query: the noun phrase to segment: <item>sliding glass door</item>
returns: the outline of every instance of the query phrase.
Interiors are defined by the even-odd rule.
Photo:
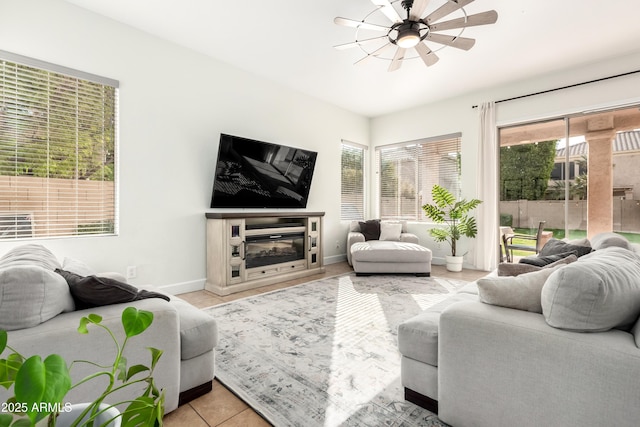
[[[501,128],[499,132],[500,146],[500,222],[503,233],[509,226],[515,233],[536,234],[540,222],[544,222],[545,237],[577,239],[592,236],[600,232],[613,231],[622,233],[635,242],[640,235],[640,109],[632,108],[594,112]]]

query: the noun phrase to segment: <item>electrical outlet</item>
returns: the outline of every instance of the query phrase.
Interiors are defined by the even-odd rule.
[[[127,279],[131,279],[136,278],[137,274],[137,267],[135,266],[128,266],[126,270],[126,277]]]
[[[339,249],[340,247],[340,242],[338,241],[336,241],[336,248]]]

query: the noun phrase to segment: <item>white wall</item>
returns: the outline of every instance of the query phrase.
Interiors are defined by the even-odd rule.
[[[344,240],[347,226],[339,222],[340,202],[340,146],[342,138],[368,144],[369,120],[365,118],[292,91],[222,63],[58,0],[0,0],[0,49],[115,79],[120,80],[120,144],[119,148],[120,232],[116,237],[52,239],[39,241],[61,258],[68,256],[83,260],[97,269],[124,272],[129,265],[137,266],[138,277],[130,282],[135,284],[176,285],[183,288],[202,288],[205,277],[205,216],[210,200],[219,136],[222,132],[310,149],[319,152],[307,209],[311,211],[325,211],[325,258],[340,259],[345,247],[336,248],[335,242]],[[24,242],[2,242],[0,246],[0,254]]]
[[[613,58],[577,68],[563,70],[525,81],[516,82],[451,99],[373,119],[371,123],[371,150],[376,146],[454,133],[462,132],[461,152],[462,156],[462,187],[463,197],[476,197],[478,181],[477,176],[478,110],[471,107],[484,102],[501,100],[633,71],[640,70],[640,52],[620,58]],[[606,108],[640,102],[640,73],[628,76],[550,93],[497,104],[496,109],[497,126],[524,122],[601,108]],[[428,234],[431,224],[415,223],[410,225],[410,231],[419,235],[422,244],[434,250],[434,262],[441,263],[449,251],[446,244],[437,245]],[[468,251],[465,260],[465,267],[473,267],[474,251],[473,241],[461,240],[462,252]],[[372,175],[370,186],[375,197],[378,184],[377,176]],[[378,200],[373,196],[371,203],[372,216],[376,216]],[[474,78],[471,71],[468,78]]]

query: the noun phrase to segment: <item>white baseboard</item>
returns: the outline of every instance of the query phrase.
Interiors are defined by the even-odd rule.
[[[342,254],[340,255],[336,255],[323,258],[323,261],[325,265],[343,262],[346,262],[347,260],[346,254]]]
[[[184,293],[197,291],[204,290],[205,286],[206,278],[198,280],[167,285],[158,287],[158,289],[171,295],[178,295]]]

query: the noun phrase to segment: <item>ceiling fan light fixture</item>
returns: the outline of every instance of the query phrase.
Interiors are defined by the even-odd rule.
[[[421,36],[419,30],[416,25],[411,24],[399,30],[398,35],[396,42],[397,45],[402,48],[411,48],[416,46],[421,40]]]

